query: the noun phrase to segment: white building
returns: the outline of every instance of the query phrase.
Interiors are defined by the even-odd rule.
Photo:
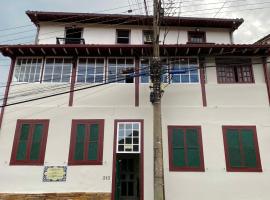
[[[152,51],[151,42],[151,17],[129,15],[66,13],[28,11],[27,14],[37,27],[37,35],[35,44],[25,45],[1,45],[0,50],[3,55],[12,58],[12,62],[2,110],[0,140],[0,199],[8,198],[16,193],[18,198],[22,195],[39,197],[47,195],[51,198],[62,197],[125,200],[153,200],[153,142],[152,105],[149,98],[150,90],[149,65]],[[243,23],[243,19],[189,18],[165,17],[161,27],[160,46],[164,72],[162,77],[164,92],[162,100],[162,116],[164,168],[165,178],[165,195],[167,200],[207,200],[211,199],[232,200],[268,200],[270,195],[269,185],[270,175],[270,108],[270,84],[267,58],[269,54],[270,45],[239,45],[233,43],[233,32]],[[121,73],[124,68],[131,68],[135,75],[125,76]],[[52,171],[52,166],[59,166],[58,171]],[[183,73],[172,74],[175,69]],[[55,174],[46,174],[46,170],[50,170]],[[67,170],[61,175],[60,170]]]

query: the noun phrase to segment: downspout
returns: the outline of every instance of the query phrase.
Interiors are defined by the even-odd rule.
[[[1,130],[3,118],[4,117],[5,107],[7,104],[9,91],[10,89],[10,87],[12,80],[14,69],[15,64],[16,60],[15,58],[11,58],[12,60],[11,59],[11,64],[10,66],[8,78],[6,86],[5,91],[4,97],[1,109],[0,120],[0,130]]]
[[[40,26],[41,25],[37,24],[37,30],[35,40],[35,44],[38,44],[39,42],[39,36],[40,30]]]
[[[233,34],[234,30],[231,30],[230,33],[230,43],[233,44],[234,44],[234,39]]]

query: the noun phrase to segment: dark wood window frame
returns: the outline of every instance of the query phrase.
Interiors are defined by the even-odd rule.
[[[142,31],[143,39],[143,44],[152,44],[153,42],[153,30],[144,30]],[[150,41],[146,41],[145,39],[146,35],[150,35],[151,39]]]
[[[72,120],[71,134],[70,141],[69,158],[68,165],[102,165],[103,163],[103,148],[104,128],[104,119],[89,119],[91,120],[83,119],[80,119],[76,120]],[[89,134],[87,137],[86,135],[87,139],[84,143],[85,146],[84,151],[84,160],[76,160],[74,159],[76,140],[76,129],[78,124],[84,124],[88,126],[92,124],[98,124],[99,126],[98,143],[98,147],[97,151],[98,151],[97,159],[95,160],[87,160],[86,158],[88,155],[88,148],[87,143],[89,140]]]
[[[202,31],[188,31],[188,43],[206,43],[206,32]],[[196,36],[195,35],[201,36],[203,41],[201,42],[196,42],[192,41],[192,35]]]
[[[49,120],[41,119],[28,119],[26,120],[21,119],[17,120],[16,130],[15,132],[12,150],[11,156],[10,165],[43,165],[45,156],[46,147],[48,132],[49,124]],[[38,124],[43,124],[42,137],[40,144],[40,148],[39,159],[37,160],[30,160],[31,146],[32,148],[33,139],[34,125]],[[28,157],[24,160],[17,160],[16,158],[20,140],[21,133],[21,129],[23,124],[29,124],[30,126],[29,132],[26,149],[26,157]]]
[[[254,83],[254,78],[252,65],[245,65],[247,66],[239,65],[235,65],[233,66],[217,66],[217,77],[218,83],[222,84],[235,83],[240,83],[238,84],[247,83]],[[249,68],[249,70],[247,71],[243,71],[244,68]],[[229,77],[226,74],[227,74],[230,73],[233,75]],[[245,73],[249,73],[249,75],[245,77]],[[224,76],[221,76],[221,73],[225,73],[225,74]],[[228,71],[230,68],[231,72]],[[244,80],[245,79],[247,80]]]
[[[185,171],[204,172],[205,170],[204,164],[203,147],[202,141],[201,126],[168,126],[168,139],[169,157],[169,170],[172,171]],[[198,167],[187,167],[189,166],[182,167],[174,166],[173,161],[173,150],[172,152],[173,144],[172,146],[173,142],[172,139],[173,139],[172,135],[173,133],[173,129],[176,129],[174,128],[178,128],[186,130],[187,129],[197,129],[198,137],[198,142],[200,153],[199,151],[200,161],[200,166]],[[187,153],[185,150],[185,160],[187,156]],[[185,147],[183,148],[187,148],[185,143],[184,145]],[[184,140],[186,140],[185,138]]]
[[[222,126],[223,134],[224,149],[225,155],[226,164],[226,168],[228,172],[262,172],[261,160],[260,157],[258,141],[257,136],[256,126]],[[253,137],[254,145],[256,156],[256,167],[252,168],[248,167],[232,167],[230,163],[229,154],[228,144],[226,134],[228,129],[235,129],[239,130],[248,129],[253,131]],[[240,143],[240,149],[242,160],[244,155],[243,153],[242,144],[242,143]],[[241,139],[240,140],[241,142]]]
[[[131,40],[131,30],[129,29],[116,29],[116,44],[130,44]],[[126,43],[118,42],[118,37],[119,39],[118,35],[118,31],[128,31],[129,35],[128,36],[128,43]],[[122,36],[121,38],[123,38]]]

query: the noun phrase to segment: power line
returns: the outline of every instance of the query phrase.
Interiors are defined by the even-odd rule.
[[[95,85],[85,87],[71,90],[67,91],[54,94],[44,96],[30,99],[17,102],[11,103],[4,105],[0,106],[0,108],[2,107],[13,106],[11,105],[16,105],[29,102],[43,99],[57,96],[61,95],[75,92],[97,87],[105,85],[112,83],[118,82],[126,80],[126,78],[121,78],[123,79],[118,79],[111,81],[106,82]],[[137,74],[133,75],[133,77],[137,77],[141,76],[140,74]]]

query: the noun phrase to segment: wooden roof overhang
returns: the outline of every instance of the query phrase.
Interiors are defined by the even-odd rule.
[[[62,22],[71,24],[74,23],[88,23],[111,24],[134,25],[152,26],[153,22],[153,16],[138,15],[116,14],[92,13],[83,13],[61,12],[55,12],[33,11],[27,11],[26,13],[33,23],[37,25],[41,22]],[[232,30],[236,30],[244,21],[243,19],[238,19],[210,18],[188,17],[180,17],[164,16],[161,21],[161,26],[170,26],[193,27],[221,28],[227,28]]]
[[[70,56],[74,57],[81,56],[125,56],[146,57],[152,55],[152,45],[84,45],[64,45],[50,44],[36,45],[0,45],[0,52],[5,56],[11,57],[26,56]],[[265,45],[243,44],[239,45],[235,44],[181,44],[179,45],[160,45],[160,52],[161,56],[192,56],[205,57],[212,56],[216,57],[219,56],[223,57],[224,56],[262,56],[262,57],[270,55],[270,45]]]

